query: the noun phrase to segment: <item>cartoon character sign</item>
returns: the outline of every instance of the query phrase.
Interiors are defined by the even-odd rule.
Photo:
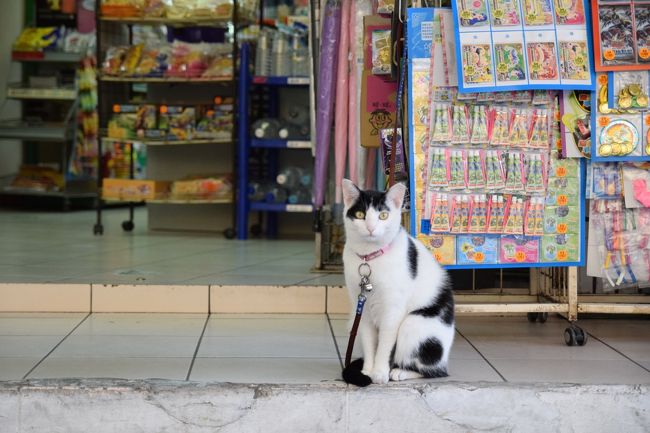
[[[369,120],[372,127],[371,135],[378,135],[379,130],[387,128],[392,124],[392,115],[387,110],[383,109],[377,109],[372,112]]]

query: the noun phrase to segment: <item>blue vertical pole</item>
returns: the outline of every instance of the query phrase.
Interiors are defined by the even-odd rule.
[[[248,232],[248,211],[249,207],[247,195],[248,183],[248,151],[249,147],[248,143],[249,119],[249,103],[248,90],[250,81],[249,66],[249,46],[246,42],[241,45],[240,58],[240,69],[238,85],[238,120],[237,124],[238,130],[238,170],[237,177],[238,181],[236,210],[237,214],[237,239],[246,241]]]

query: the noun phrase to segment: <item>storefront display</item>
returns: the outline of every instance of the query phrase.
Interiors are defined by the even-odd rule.
[[[503,90],[551,89],[592,89],[594,85],[591,61],[591,36],[588,31],[590,19],[584,0],[506,0],[478,1],[454,0],[452,4],[456,23],[455,37],[459,64],[457,70],[460,92],[481,92]]]
[[[430,84],[429,78],[436,65],[431,65],[431,54],[437,46],[421,31],[437,21],[438,9],[411,9],[409,17],[408,39],[411,57],[409,99],[410,149],[413,160],[411,166],[412,230],[432,251],[441,263],[453,267],[478,267],[529,266],[542,263],[579,264],[584,254],[581,242],[584,216],[582,207],[581,182],[582,175],[579,160],[559,160],[555,142],[559,132],[556,92],[502,92],[494,94],[461,94],[453,87],[439,88]],[[451,36],[448,30],[440,35],[441,46]]]

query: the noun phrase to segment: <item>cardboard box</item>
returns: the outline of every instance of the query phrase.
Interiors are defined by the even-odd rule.
[[[134,179],[127,179],[103,178],[102,199],[113,200],[135,201],[148,200],[159,198],[165,198],[168,194],[172,182],[166,181],[142,180]]]

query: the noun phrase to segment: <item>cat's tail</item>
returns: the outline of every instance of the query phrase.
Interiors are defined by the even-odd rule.
[[[343,379],[346,383],[356,385],[360,387],[365,387],[371,384],[372,382],[371,378],[361,372],[363,365],[363,358],[361,358],[351,362],[349,366],[344,368],[342,374]]]

